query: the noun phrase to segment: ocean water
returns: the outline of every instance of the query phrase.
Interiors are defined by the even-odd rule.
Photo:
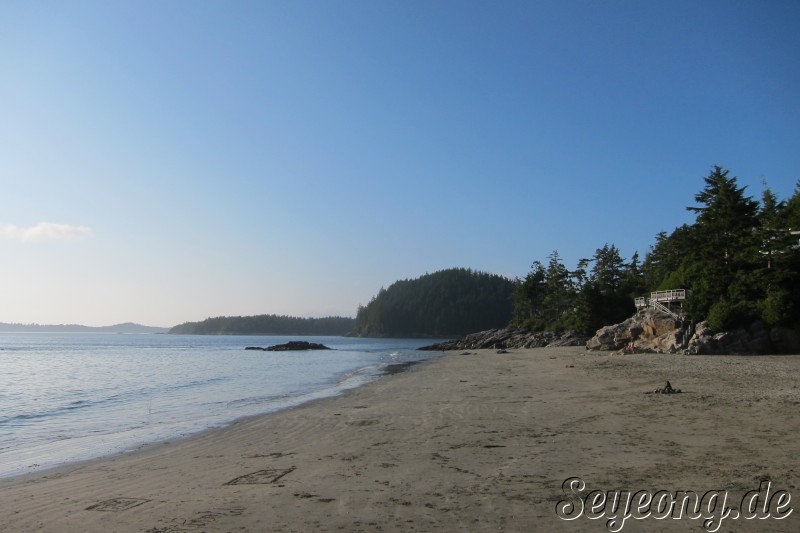
[[[224,336],[76,333],[0,333],[0,477],[12,476],[62,464],[106,455],[228,424],[241,417],[280,410],[315,399],[332,396],[380,377],[389,365],[424,360],[436,354],[415,349],[436,341],[404,339],[363,339],[336,337]],[[294,352],[247,351],[246,346],[268,346],[301,339],[325,344],[333,350]]]

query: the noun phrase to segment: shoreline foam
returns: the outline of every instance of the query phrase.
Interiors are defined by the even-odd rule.
[[[409,361],[401,363],[389,363],[369,365],[342,374],[338,381],[320,389],[288,395],[281,398],[273,398],[269,408],[262,412],[244,415],[228,420],[211,422],[195,421],[194,425],[181,425],[176,430],[164,425],[154,429],[140,427],[103,435],[103,446],[98,446],[96,435],[66,439],[6,453],[3,457],[3,469],[0,473],[0,481],[39,473],[46,474],[53,469],[68,468],[72,465],[123,455],[168,441],[190,439],[206,432],[221,429],[240,421],[262,416],[301,406],[307,403],[333,398],[365,385],[383,376],[406,371],[421,361]],[[81,446],[81,442],[88,442],[87,446]]]

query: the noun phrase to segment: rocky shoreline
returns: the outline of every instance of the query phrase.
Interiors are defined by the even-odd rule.
[[[755,322],[750,327],[727,332],[713,332],[704,321],[694,325],[687,321],[682,321],[655,310],[648,309],[639,312],[622,323],[603,327],[586,344],[587,350],[600,351],[615,351],[619,353],[681,353],[689,355],[740,355],[795,354],[800,353],[800,329],[784,327],[770,327],[761,322]]]
[[[561,334],[550,332],[542,332],[532,333],[526,330],[510,329],[494,329],[471,334],[461,339],[447,341],[419,348],[419,350],[434,351],[468,350],[475,349],[495,349],[532,348],[574,346],[582,346],[586,344],[588,338],[573,331],[568,331]]]
[[[600,328],[591,339],[572,330],[559,334],[552,332],[532,332],[516,329],[493,329],[470,334],[461,339],[446,341],[419,348],[428,351],[444,351],[490,349],[496,350],[569,346],[584,346],[591,351],[607,351],[619,353],[681,353],[689,355],[752,355],[775,354],[800,354],[800,328],[770,327],[758,321],[748,328],[727,332],[712,332],[704,321],[695,325],[678,319],[656,310],[649,309],[638,312],[632,317],[621,323]]]

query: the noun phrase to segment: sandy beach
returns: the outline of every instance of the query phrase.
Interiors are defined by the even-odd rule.
[[[154,445],[135,452],[0,481],[0,531],[176,532],[180,531],[608,531],[608,515],[593,520],[585,515],[564,521],[556,512],[559,501],[576,501],[592,490],[637,492],[714,491],[737,513],[743,496],[770,483],[771,493],[782,490],[793,499],[780,510],[774,497],[772,513],[800,506],[800,356],[759,356],[611,355],[585,352],[581,347],[449,354],[334,398],[242,421],[180,441]],[[800,509],[783,518],[722,519],[719,531],[800,531]],[[623,531],[703,531],[703,519],[657,519],[655,513],[648,518],[623,521]],[[561,489],[567,478],[581,478],[586,488],[578,497]],[[648,394],[668,381],[681,394]]]

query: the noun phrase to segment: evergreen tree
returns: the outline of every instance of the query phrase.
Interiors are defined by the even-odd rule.
[[[684,267],[686,278],[693,292],[687,304],[687,309],[694,318],[708,316],[714,327],[727,328],[753,319],[755,312],[753,301],[758,294],[758,279],[753,272],[758,256],[757,238],[755,230],[758,226],[758,204],[752,198],[745,196],[745,187],[738,187],[737,178],[729,176],[728,171],[716,165],[705,179],[706,187],[694,197],[703,206],[686,208],[698,214],[694,227],[695,238]]]
[[[800,179],[791,198],[782,202],[767,188],[758,204],[727,170],[715,165],[704,181],[704,188],[694,197],[698,205],[686,208],[697,214],[695,222],[678,227],[672,233],[660,232],[640,265],[637,253],[626,264],[616,246],[607,244],[596,250],[592,259],[580,261],[575,271],[569,272],[564,268],[557,251],[550,255],[547,267],[536,261],[534,270],[518,286],[515,308],[515,323],[537,330],[570,327],[589,334],[602,326],[621,321],[633,312],[633,298],[657,290],[688,289],[689,295],[684,308],[693,321],[707,320],[712,329],[725,330],[762,320],[771,325],[797,325],[800,321],[800,285]]]
[[[760,318],[770,324],[788,324],[797,321],[798,308],[794,303],[799,298],[797,278],[798,267],[797,236],[791,234],[793,208],[796,215],[796,223],[800,223],[800,201],[797,193],[786,202],[780,201],[768,187],[762,195],[761,204],[745,194],[746,188],[738,186],[736,178],[717,165],[705,179],[705,188],[694,198],[702,205],[687,208],[698,214],[695,223],[678,228],[669,236],[663,232],[656,236],[656,243],[645,258],[644,267],[645,283],[652,290],[685,288],[690,290],[685,309],[694,321],[707,320],[712,329],[724,330],[747,325]]]
[[[785,222],[787,226],[787,229],[794,231],[800,231],[800,179],[796,183],[795,191],[792,197],[786,202],[785,209]]]
[[[542,318],[542,304],[545,293],[545,282],[546,272],[542,263],[538,261],[534,261],[529,272],[523,280],[517,280],[515,286],[514,315],[513,324],[518,327],[523,327],[532,328],[535,323]]]
[[[643,270],[645,286],[651,290],[664,290],[685,287],[687,283],[685,270],[686,264],[686,259],[695,247],[695,242],[697,238],[694,226],[684,225],[676,229],[669,235],[662,231],[656,237],[656,243],[650,248],[643,265]]]
[[[562,315],[571,305],[574,295],[571,275],[569,271],[564,265],[557,250],[548,255],[549,262],[545,274],[545,292],[542,303],[543,314],[549,329],[560,329]]]
[[[703,241],[703,251],[710,260],[727,265],[735,264],[738,255],[752,244],[752,230],[757,224],[758,203],[744,194],[746,187],[737,187],[737,177],[729,177],[729,172],[716,165],[705,179],[706,187],[695,196],[695,200],[704,205],[686,208],[698,214],[696,223]]]
[[[387,289],[383,289],[365,306],[360,307],[356,319],[356,333],[363,336],[384,337],[441,337],[458,336],[477,331],[505,327],[511,322],[515,284],[510,280],[501,276],[459,268],[455,268],[424,275],[416,279],[396,281]]]
[[[760,290],[764,296],[760,304],[762,317],[767,324],[778,325],[790,323],[796,315],[796,302],[800,292],[798,288],[798,251],[796,245],[798,235],[792,235],[790,202],[796,197],[797,193],[787,202],[779,201],[770,188],[765,188],[758,217],[760,222],[758,231],[761,259],[758,270],[761,283]]]
[[[581,332],[588,333],[597,329],[595,326],[598,321],[593,314],[598,307],[597,302],[600,297],[595,285],[591,280],[589,269],[592,259],[582,258],[578,262],[575,270],[571,273],[575,293],[572,308],[562,318],[563,327]]]
[[[621,288],[621,292],[632,299],[642,295],[647,289],[643,268],[639,261],[639,255],[636,251],[631,258],[631,260],[625,267],[625,273]]]
[[[562,262],[559,253],[555,251],[549,256],[547,268],[539,261],[534,262],[531,271],[524,280],[518,282],[515,303],[515,320],[513,325],[535,331],[573,329],[586,334],[592,333],[604,325],[625,319],[634,311],[632,291],[638,291],[643,283],[643,277],[636,254],[630,264],[626,264],[615,245],[606,244],[601,248],[597,249],[592,259],[581,259],[574,271],[569,271]]]
[[[592,278],[601,294],[610,295],[617,293],[622,283],[625,274],[624,267],[624,262],[619,253],[619,250],[613,245],[609,246],[607,243],[601,248],[596,250],[594,258],[594,266],[592,270]]]
[[[625,263],[617,247],[606,243],[603,247],[596,250],[594,257],[591,261],[594,265],[585,283],[581,286],[576,298],[576,304],[570,317],[570,324],[574,329],[587,333],[592,333],[604,325],[622,321],[634,312],[633,298],[629,291],[637,289],[633,284],[638,275],[638,254],[632,259],[633,268],[637,273],[633,274],[630,266]]]

